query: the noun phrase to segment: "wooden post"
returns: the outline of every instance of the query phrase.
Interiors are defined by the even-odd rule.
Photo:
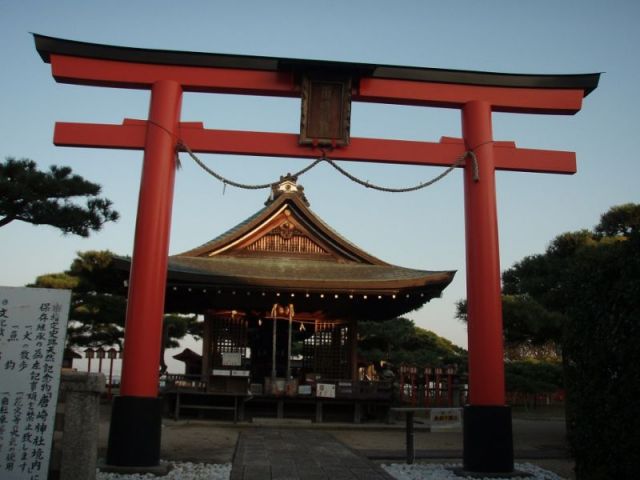
[[[271,383],[273,391],[275,391],[274,385],[274,381],[277,375],[276,355],[277,343],[277,319],[274,315],[272,329],[272,362],[271,375],[272,383]]]
[[[352,319],[349,324],[349,332],[350,354],[350,359],[351,379],[355,382],[359,380],[358,361],[358,352],[357,345],[358,347],[357,336],[357,326],[358,324],[357,319]]]
[[[211,376],[212,362],[212,343],[213,337],[212,332],[214,319],[208,314],[205,314],[204,318],[203,333],[202,360],[201,381],[205,383],[207,392],[209,389]]]

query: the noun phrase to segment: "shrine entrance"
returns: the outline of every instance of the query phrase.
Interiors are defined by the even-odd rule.
[[[144,121],[125,121],[122,125],[56,124],[55,145],[109,148],[144,149],[144,157],[126,323],[126,351],[123,363],[121,396],[114,403],[107,462],[118,466],[151,466],[159,463],[160,439],[160,406],[157,398],[159,358],[167,269],[168,243],[177,150],[186,148],[194,152],[313,158],[325,157],[320,147],[330,148],[331,159],[461,167],[464,173],[470,403],[464,411],[464,469],[473,472],[513,472],[513,448],[510,410],[505,404],[499,250],[495,188],[495,170],[559,173],[575,173],[575,153],[515,148],[515,143],[494,141],[492,131],[492,113],[575,114],[582,107],[582,99],[598,86],[599,74],[573,75],[517,75],[364,64],[137,49],[76,42],[35,35],[36,48],[57,81],[74,84],[151,90],[149,118]],[[294,134],[208,130],[200,124],[179,122],[183,91],[301,97],[301,132]],[[438,143],[349,138],[350,101],[373,102],[460,109],[463,139],[444,139]]]

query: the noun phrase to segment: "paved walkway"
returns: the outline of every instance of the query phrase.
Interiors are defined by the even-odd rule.
[[[370,460],[341,443],[329,434],[315,430],[282,429],[266,428],[246,430],[240,433],[233,462],[230,480],[392,480],[391,476]]]

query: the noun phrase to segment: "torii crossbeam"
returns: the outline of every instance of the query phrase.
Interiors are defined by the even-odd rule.
[[[463,139],[442,138],[438,143],[382,139],[352,138],[331,151],[331,159],[422,165],[450,166],[464,152],[473,151],[477,159],[479,179],[475,182],[471,162],[461,164],[464,174],[470,404],[464,407],[464,469],[473,472],[513,472],[513,448],[510,410],[505,404],[500,269],[494,170],[503,170],[571,174],[576,172],[575,153],[517,148],[514,143],[493,141],[491,112],[573,114],[581,109],[583,98],[598,86],[599,74],[571,75],[519,75],[345,63],[126,48],[78,42],[35,35],[36,48],[44,61],[51,64],[53,76],[58,82],[107,87],[151,90],[150,112],[147,120],[126,120],[120,125],[57,123],[53,143],[64,146],[145,150],[127,309],[121,395],[114,402],[107,457],[108,465],[140,467],[158,465],[160,448],[160,404],[157,398],[160,345],[175,168],[175,153],[179,140],[195,152],[310,158],[318,158],[320,151],[312,145],[301,144],[302,135],[205,129],[201,123],[180,121],[182,92],[225,93],[294,97],[301,97],[301,78],[308,74],[326,74],[349,79],[349,96],[355,101],[461,109]]]

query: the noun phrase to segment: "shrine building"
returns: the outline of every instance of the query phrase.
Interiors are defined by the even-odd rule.
[[[329,398],[349,397],[353,400],[369,396],[390,401],[390,387],[377,389],[374,382],[367,382],[368,394],[361,389],[358,372],[357,321],[380,321],[395,318],[417,309],[433,298],[438,297],[454,277],[455,271],[431,271],[406,268],[389,264],[369,254],[344,238],[312,212],[302,187],[291,177],[284,177],[274,186],[264,208],[223,234],[193,249],[169,257],[165,312],[174,313],[198,313],[204,316],[203,347],[201,355],[188,349],[175,357],[185,363],[185,375],[169,375],[164,391],[166,396],[177,395],[172,407],[179,416],[180,395],[236,396],[234,406],[250,397],[262,397],[315,398],[319,384],[330,390],[323,393]],[[181,399],[184,409],[189,401],[194,407],[212,405],[213,398]],[[129,269],[129,260],[118,259],[119,267]]]

